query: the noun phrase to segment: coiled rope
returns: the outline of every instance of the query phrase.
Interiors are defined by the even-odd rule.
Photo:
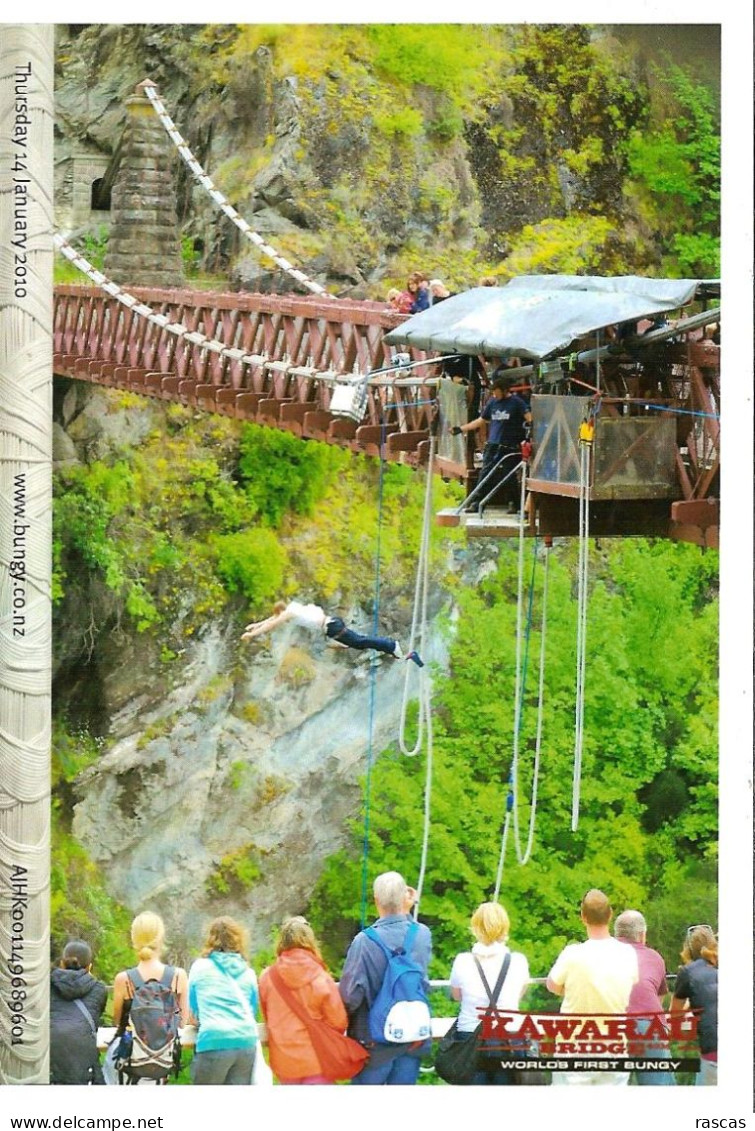
[[[530,857],[534,835],[539,764],[539,747],[536,752],[536,760],[533,772],[532,792],[530,802],[530,821],[527,846],[522,850],[519,828],[518,780],[519,758],[519,744],[524,693],[524,670],[521,663],[523,575],[525,528],[526,469],[522,473],[520,497],[518,575],[516,673],[514,739],[512,766],[514,844],[517,858],[520,865],[526,864]],[[528,642],[531,621],[532,583],[531,586],[527,633]],[[541,664],[544,657],[545,634],[543,625],[541,645]],[[534,556],[533,558],[533,583],[534,581]],[[545,602],[542,609],[545,618]]]
[[[336,297],[295,267],[283,256],[267,243],[261,235],[253,230],[217,187],[193,154],[167,112],[154,84],[147,80],[142,84],[142,88],[153,107],[159,119],[197,183],[205,190],[214,202],[234,224],[246,239],[303,287],[314,293],[332,298]]]
[[[412,757],[418,755],[426,735],[427,755],[423,809],[423,828],[420,869],[416,887],[417,895],[413,915],[417,918],[426,869],[429,846],[432,774],[432,752],[431,681],[424,667],[419,670],[419,704],[417,741],[412,749],[407,748],[405,734],[410,670],[406,669],[399,727],[399,747],[405,755]],[[423,648],[426,637],[429,566],[429,553],[432,507],[432,474],[434,455],[434,436],[430,442],[421,539],[415,584],[414,607],[409,646],[409,651],[413,650],[418,637],[419,648]],[[373,749],[377,662],[375,657],[371,663],[371,670],[368,729],[367,770],[365,786],[365,813],[363,827],[361,898],[361,922],[364,927],[366,921],[372,772],[374,762]],[[380,599],[381,540],[384,505],[384,494],[386,423],[383,417],[378,498],[378,523],[376,547],[373,610],[373,632],[377,635]]]
[[[431,680],[426,666],[417,669],[419,684],[419,701],[416,739],[413,747],[409,748],[406,741],[406,721],[409,698],[409,684],[412,673],[408,661],[405,672],[398,736],[399,748],[405,756],[414,757],[421,751],[424,742],[426,749],[426,764],[423,809],[423,829],[420,868],[416,886],[417,896],[414,913],[417,917],[426,870],[429,844],[432,778],[433,740],[431,701]],[[429,589],[429,567],[432,514],[432,496],[435,435],[431,432],[425,490],[422,529],[415,584],[413,614],[409,642],[409,651],[416,649],[424,656],[427,639],[427,613]]]
[[[540,631],[541,636],[539,664],[538,705],[532,788],[530,803],[530,813],[527,843],[523,854],[517,858],[522,866],[529,861],[533,849],[536,817],[544,710],[545,649],[546,645],[548,582],[550,547],[546,546],[544,561],[541,626]],[[518,838],[518,829],[516,825],[516,808],[515,810],[515,831]]]
[[[577,609],[576,680],[575,723],[575,737],[572,800],[571,830],[575,832],[578,827],[584,729],[584,694],[586,647],[588,563],[590,472],[592,441],[580,438],[580,476],[577,584],[578,582]]]
[[[526,847],[522,851],[519,830],[519,792],[518,788],[519,748],[522,713],[526,684],[526,674],[533,605],[535,566],[537,555],[537,539],[534,545],[528,604],[524,662],[521,664],[521,632],[523,585],[525,475],[523,475],[520,508],[520,525],[517,612],[517,642],[515,688],[515,714],[512,764],[508,782],[505,816],[495,884],[494,900],[498,900],[503,874],[506,848],[512,812],[515,838],[515,849],[518,862],[522,866],[529,862],[534,844],[544,711],[545,656],[547,628],[548,571],[550,558],[550,544],[546,543],[541,613],[538,700],[535,751],[530,802],[529,823]]]

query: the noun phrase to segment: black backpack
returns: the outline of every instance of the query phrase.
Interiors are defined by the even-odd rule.
[[[176,968],[166,965],[161,978],[145,981],[136,967],[127,971],[127,976],[134,992],[130,1000],[127,1019],[131,1030],[123,1033],[115,1057],[115,1066],[119,1074],[119,1083],[124,1075],[129,1083],[138,1083],[140,1079],[165,1080],[172,1072],[176,1077],[180,1069],[181,1048],[179,1034],[180,1007],[174,981]]]
[[[85,1084],[90,1085],[103,1082],[99,1068],[99,1057],[97,1045],[97,1027],[89,1010],[81,999],[77,998],[65,1003],[66,1015],[61,1017],[60,1011],[50,1019],[50,1084]],[[86,1036],[82,1036],[80,1021],[83,1016],[86,1026]],[[56,1055],[56,1046],[62,1051]],[[63,1079],[55,1077],[62,1074]]]

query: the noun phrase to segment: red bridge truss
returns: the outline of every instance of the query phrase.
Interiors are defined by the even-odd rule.
[[[132,391],[291,431],[299,436],[327,441],[377,455],[384,427],[387,457],[413,463],[426,458],[434,390],[418,376],[401,381],[394,372],[369,384],[363,423],[331,411],[333,395],[339,383],[390,365],[391,350],[383,344],[383,335],[403,319],[378,302],[250,294],[223,294],[132,287],[129,292],[173,324],[185,326],[187,333],[177,334],[144,318],[97,287],[61,284],[54,289],[54,374]],[[426,354],[412,349],[412,361],[422,360]],[[202,343],[192,340],[192,334],[202,337]]]

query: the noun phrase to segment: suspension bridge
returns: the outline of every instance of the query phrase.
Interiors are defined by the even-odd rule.
[[[432,432],[435,436],[433,471],[461,481],[478,502],[472,515],[464,506],[437,516],[441,525],[465,525],[469,536],[511,537],[526,518],[526,535],[573,536],[579,533],[582,505],[594,535],[670,537],[708,547],[718,546],[720,348],[704,331],[720,320],[720,309],[708,307],[721,296],[717,282],[626,279],[608,280],[560,276],[513,280],[506,287],[469,291],[408,321],[381,302],[337,298],[285,258],[239,214],[198,161],[168,113],[153,82],[147,78],[127,101],[125,137],[103,182],[112,183],[111,268],[154,284],[126,289],[89,264],[62,235],[55,236],[56,248],[88,278],[88,284],[54,288],[54,373],[235,417],[418,467],[428,462]],[[452,435],[451,428],[467,418],[468,397],[443,376],[442,357],[458,353],[490,358],[519,355],[518,379],[532,397],[532,446],[526,461],[527,509],[515,523],[495,509],[496,494],[479,483],[479,445]],[[195,181],[249,245],[305,296],[208,292],[164,285],[165,278],[181,278],[180,264],[165,269],[177,249],[176,226],[169,223],[170,167],[177,153]],[[563,299],[576,303],[580,316],[570,315],[571,335],[542,339],[521,351],[505,332],[520,284],[533,290],[525,304],[526,320],[541,318],[536,306],[543,297],[554,306],[548,329],[559,325]],[[582,482],[579,429],[585,414],[593,421],[594,437],[588,481]],[[654,330],[648,318],[686,305],[693,298],[704,310]],[[497,330],[467,333],[476,304],[488,307]],[[635,334],[610,341],[620,314],[634,321]],[[442,332],[428,335],[423,327],[429,313]]]

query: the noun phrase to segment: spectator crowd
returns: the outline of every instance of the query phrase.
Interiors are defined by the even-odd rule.
[[[164,1084],[181,1069],[181,1039],[194,1046],[189,1071],[193,1084],[247,1084],[277,1081],[281,1085],[321,1085],[349,1079],[353,1085],[417,1083],[422,1061],[432,1050],[428,971],[432,950],[431,931],[412,914],[417,895],[398,872],[385,872],[374,880],[375,921],[356,934],[348,949],[338,983],[329,972],[310,924],[301,915],[287,917],[279,928],[274,961],[257,976],[249,961],[246,930],[228,915],[209,923],[201,952],[187,971],[164,960],[165,930],[161,917],[150,911],[136,916],[130,929],[135,964],[116,975],[111,993],[114,1031],[101,1064],[98,1037],[109,995],[107,987],[92,974],[94,956],[86,941],[70,940],[51,976],[50,1079],[53,1084]],[[663,1005],[669,993],[664,958],[647,944],[647,923],[639,910],[624,910],[615,920],[607,895],[594,888],[584,895],[578,911],[585,939],[567,944],[556,959],[546,979],[547,990],[561,998],[561,1013],[593,1019],[601,1033],[612,1015],[632,1015],[641,1055],[657,1064],[670,1060],[669,1016],[695,1012],[700,1053],[696,1084],[717,1083],[717,939],[711,925],[698,924],[687,929],[668,1014]],[[474,944],[453,959],[448,991],[460,1010],[450,1038],[454,1045],[474,1041],[467,1084],[508,1085],[521,1082],[503,1062],[500,1042],[483,1033],[482,1018],[498,1011],[517,1011],[531,978],[527,956],[509,948],[510,917],[500,902],[483,902],[469,920]],[[554,1085],[628,1084],[629,1072],[597,1070],[553,1072]],[[671,1086],[677,1082],[669,1066],[635,1074],[634,1084]],[[268,1059],[260,1046],[259,1021],[265,1021]]]
[[[403,314],[416,314],[452,296],[455,292],[450,291],[443,281],[438,278],[429,279],[423,271],[414,271],[408,277],[406,287],[403,291],[396,288],[390,288],[386,295],[386,300],[394,311]],[[478,286],[497,286],[497,279],[493,276],[484,276],[478,280]]]

